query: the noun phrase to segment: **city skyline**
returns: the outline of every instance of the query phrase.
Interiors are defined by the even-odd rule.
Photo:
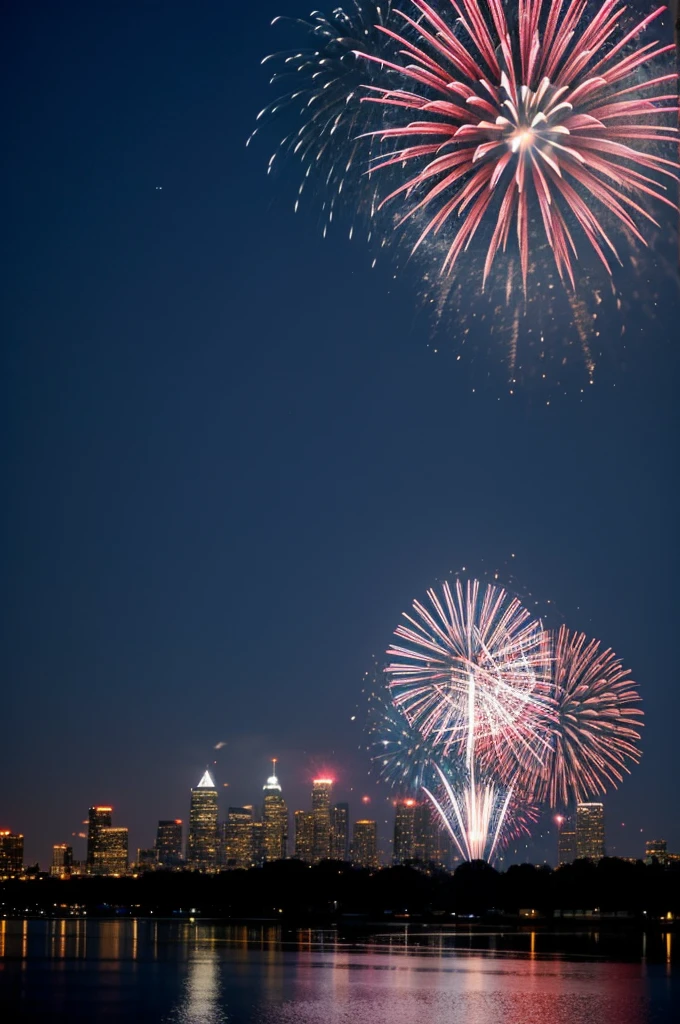
[[[262,786],[259,803],[237,806],[226,804],[208,767],[190,792],[189,814],[186,819],[158,819],[154,827],[155,843],[144,846],[130,844],[128,826],[113,821],[114,805],[91,805],[86,822],[88,829],[74,838],[85,843],[83,858],[78,856],[78,842],[52,842],[48,871],[61,878],[64,864],[77,864],[79,872],[91,874],[120,873],[124,866],[184,868],[208,872],[261,865],[268,860],[295,858],[313,864],[325,859],[347,860],[359,866],[385,866],[415,860],[451,868],[462,860],[423,790],[386,797],[387,807],[379,804],[369,819],[372,799],[365,794],[353,805],[334,798],[336,780],[328,776],[311,780],[306,807],[290,808],[286,803],[280,779],[272,773]],[[638,837],[632,854],[607,841],[607,813],[603,801],[578,802],[565,814],[551,815],[553,827],[540,837],[548,844],[548,856],[536,858],[528,854],[529,843],[505,849],[494,860],[497,869],[524,862],[546,863],[555,867],[579,858],[599,860],[603,855],[635,860],[661,850],[664,857],[672,852],[672,841]],[[20,839],[25,867],[34,862],[24,854],[25,836],[9,829],[0,832],[10,844]],[[319,846],[319,824],[327,837]],[[272,772],[277,772],[277,758],[272,758]]]

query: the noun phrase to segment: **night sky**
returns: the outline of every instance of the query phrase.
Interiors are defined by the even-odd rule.
[[[274,754],[290,808],[308,807],[311,777],[322,769],[338,776],[338,798],[371,794],[379,818],[388,792],[371,784],[359,726],[362,678],[414,597],[453,570],[511,565],[519,585],[621,654],[640,686],[646,713],[642,763],[606,803],[609,850],[624,855],[642,854],[644,839],[662,836],[680,853],[678,618],[678,292],[671,225],[643,274],[654,282],[648,300],[627,317],[625,359],[614,331],[593,386],[567,388],[551,399],[531,380],[510,396],[501,351],[486,367],[456,359],[455,321],[435,347],[408,267],[399,278],[341,225],[323,240],[314,202],[293,214],[298,167],[292,162],[267,178],[266,161],[279,132],[245,149],[256,113],[271,97],[260,58],[277,44],[268,22],[277,13],[307,13],[307,0],[81,3],[30,2],[14,5],[5,39],[5,234],[2,444],[5,588],[3,738],[0,750],[0,826],[26,833],[26,858],[48,864],[52,843],[70,841],[93,802],[112,802],[116,824],[130,825],[130,848],[152,845],[157,818],[188,816],[189,790],[212,760],[226,805],[257,801]],[[553,856],[551,843],[537,841],[526,856]]]

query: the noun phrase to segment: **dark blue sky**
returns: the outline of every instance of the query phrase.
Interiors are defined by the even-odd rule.
[[[678,784],[678,421],[677,280],[651,260],[648,271],[661,295],[655,319],[635,310],[628,321],[625,364],[613,358],[583,397],[577,388],[547,405],[533,384],[508,396],[500,356],[487,381],[455,358],[455,322],[449,344],[435,356],[408,270],[396,286],[386,263],[371,271],[367,247],[338,230],[323,241],[313,212],[292,214],[297,167],[266,178],[267,145],[244,148],[256,113],[270,97],[259,59],[277,44],[268,24],[275,13],[307,11],[301,0],[269,0],[256,4],[135,0],[108,5],[72,2],[15,4],[5,43],[5,235],[2,447],[5,586],[0,825],[25,832],[28,858],[47,861],[50,844],[70,838],[92,802],[112,801],[135,846],[151,844],[157,818],[188,815],[189,789],[215,755],[226,804],[255,801],[274,753],[291,806],[307,806],[308,781],[316,769],[332,767],[350,798],[370,790],[355,715],[365,669],[387,644],[401,612],[435,580],[462,566],[499,565],[515,552],[515,574],[525,589],[557,603],[570,625],[593,633],[622,655],[641,685],[646,715],[643,763],[607,803],[610,847],[623,854],[641,853],[643,839],[663,835],[680,852]]]

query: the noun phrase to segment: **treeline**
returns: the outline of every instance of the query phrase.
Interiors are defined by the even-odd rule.
[[[482,861],[460,865],[454,874],[412,866],[386,868],[374,871],[356,869],[344,863],[328,861],[313,867],[294,861],[282,861],[246,871],[230,871],[211,876],[192,872],[150,872],[138,877],[77,877],[62,881],[43,876],[29,881],[9,881],[0,885],[0,899],[5,913],[68,913],[76,905],[92,915],[127,914],[168,916],[186,914],[236,919],[263,918],[281,921],[335,921],[356,916],[372,920],[398,919],[402,914],[427,919],[455,915],[517,915],[530,909],[547,918],[557,914],[593,911],[606,915],[626,913],[636,918],[651,920],[680,913],[680,865],[664,866],[604,859],[598,863],[580,861],[553,870],[528,864],[513,866],[500,873]]]

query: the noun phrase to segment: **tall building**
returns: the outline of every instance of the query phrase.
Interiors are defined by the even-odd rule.
[[[261,867],[265,862],[265,830],[263,821],[253,820],[251,828],[251,865]]]
[[[126,874],[128,867],[128,829],[124,827],[113,827],[105,826],[99,828],[97,847],[94,851],[93,861],[89,869],[95,874],[117,875]]]
[[[410,798],[398,800],[395,815],[392,860],[394,865],[402,865],[415,859],[415,829],[417,800]]]
[[[330,811],[333,780],[328,778],[321,778],[313,781],[312,798],[312,813],[314,817],[314,833],[312,862],[317,863],[330,857],[331,839],[331,820]]]
[[[182,819],[159,820],[157,830],[155,846],[158,866],[165,868],[176,868],[182,863]]]
[[[558,864],[561,865],[572,863],[576,858],[576,832],[572,829],[565,829],[561,828],[558,834]]]
[[[331,846],[330,853],[331,859],[349,862],[349,805],[343,802],[334,805],[331,809]]]
[[[217,868],[218,850],[218,793],[209,771],[206,770],[195,789],[192,789],[186,859],[189,866],[199,871],[212,871]]]
[[[0,878],[19,876],[23,873],[24,846],[24,834],[15,834],[8,830],[1,830],[0,835]]]
[[[605,856],[604,808],[602,803],[595,802],[579,803],[576,810],[576,855],[578,859],[585,859],[598,860]]]
[[[438,852],[438,847],[436,834],[437,830],[429,804],[425,802],[416,804],[414,815],[414,835],[413,848],[415,859],[425,864],[434,862]]]
[[[313,812],[309,812],[298,810],[294,812],[295,832],[295,858],[306,863],[312,864],[314,848],[314,817]]]
[[[51,876],[63,879],[70,877],[73,869],[73,854],[72,847],[65,844],[55,844],[53,847],[53,854],[50,872]]]
[[[253,863],[253,806],[244,807],[229,807],[227,819],[222,829],[223,839],[222,863],[224,867],[232,869],[249,869]]]
[[[366,868],[378,868],[377,843],[377,823],[372,820],[359,820],[354,823],[352,845],[352,863],[356,866]]]
[[[94,806],[89,808],[88,817],[87,853],[86,857],[88,870],[94,870],[96,855],[101,852],[101,829],[112,827],[112,812],[113,808],[110,806]]]
[[[426,864],[451,869],[454,858],[454,853],[451,840],[434,811],[429,802],[417,803],[414,812],[414,834],[413,847],[414,859]]]
[[[264,795],[263,800],[264,862],[268,862],[285,859],[287,855],[288,831],[288,811],[276,773],[276,759],[274,759],[272,775],[268,778],[263,788]]]

